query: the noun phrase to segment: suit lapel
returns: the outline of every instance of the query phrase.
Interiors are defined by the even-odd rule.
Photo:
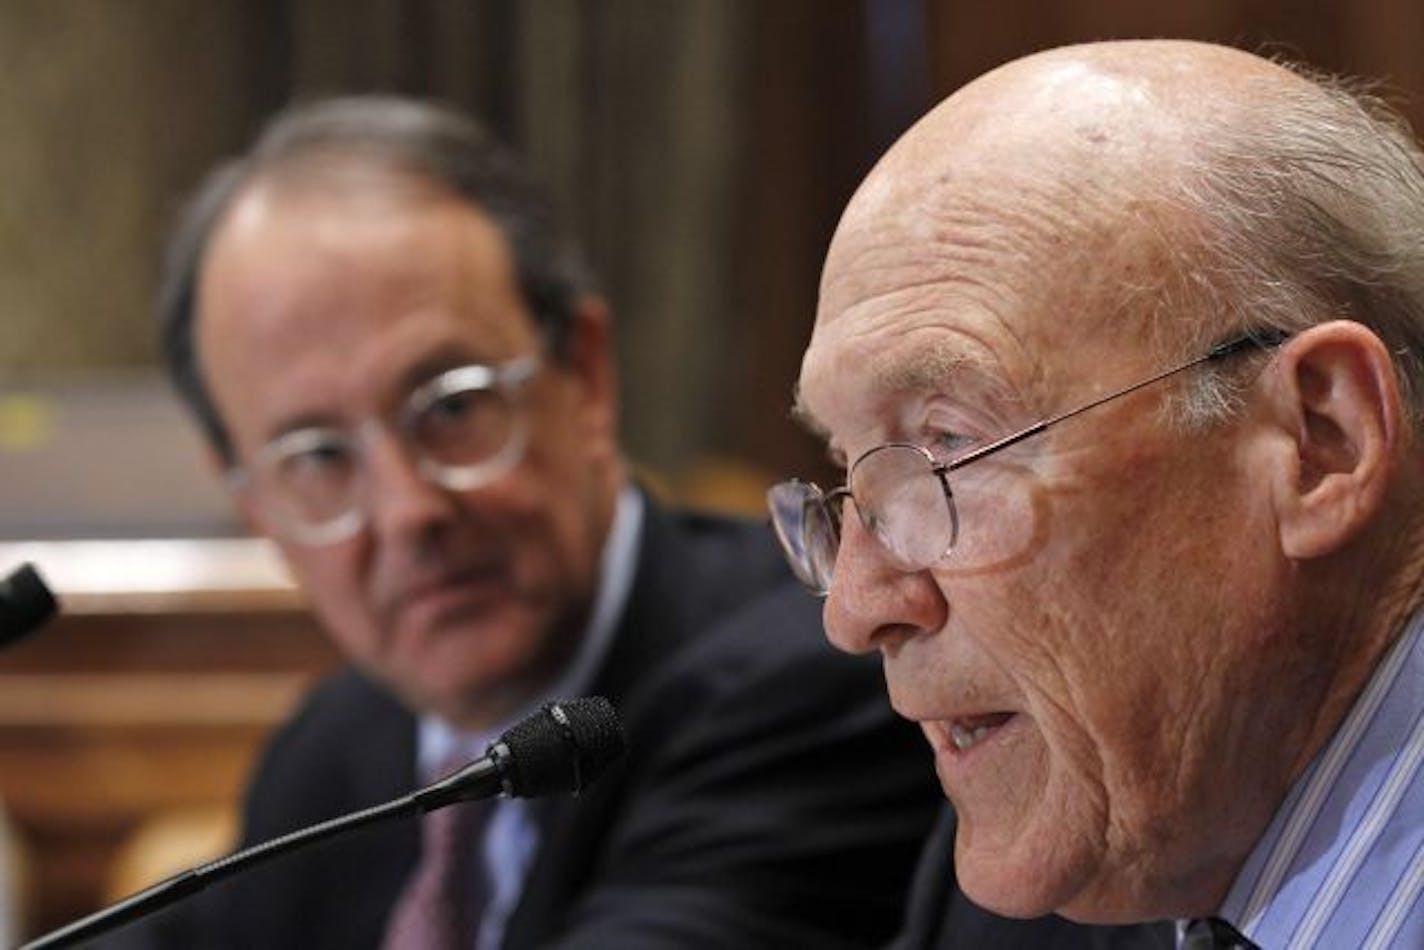
[[[686,608],[676,594],[692,568],[691,554],[669,515],[645,496],[645,509],[635,575],[628,602],[607,653],[594,678],[589,693],[608,697],[625,715],[640,681],[677,649],[693,630]],[[599,852],[592,840],[602,834],[626,784],[626,767],[622,762],[611,769],[581,798],[557,797],[531,803],[530,813],[539,828],[539,846],[519,901],[506,927],[504,945],[510,947],[537,945],[563,930],[563,919],[574,893],[582,887]]]
[[[363,867],[358,890],[343,891],[345,910],[333,919],[346,922],[345,935],[322,945],[351,947],[376,946],[384,930],[387,915],[419,858],[420,829],[417,819],[404,817],[357,833],[339,859]],[[352,733],[362,737],[360,744],[349,749],[345,757],[352,799],[345,805],[347,810],[361,809],[408,794],[416,785],[416,721],[411,714],[381,690],[361,678],[359,687],[372,694],[358,705],[364,712],[362,724]]]

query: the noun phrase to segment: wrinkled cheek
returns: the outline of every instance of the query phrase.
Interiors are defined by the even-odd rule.
[[[1048,495],[1028,472],[1004,466],[987,467],[972,478],[960,478],[952,483],[953,509],[958,514],[955,546],[941,566],[948,577],[1011,577],[1019,569],[1031,566],[1053,533]]]
[[[321,551],[311,558],[289,558],[292,570],[307,603],[322,623],[327,636],[346,654],[360,661],[374,661],[390,648],[393,632],[385,629],[383,620],[372,607],[369,586],[362,578],[357,567],[340,557],[340,552],[331,551],[325,560],[320,558]]]
[[[366,667],[385,666],[397,661],[401,645],[394,631],[384,627],[373,617],[363,612],[357,604],[344,603],[337,606],[318,611],[327,635],[335,644],[343,655]]]
[[[1040,692],[1029,696],[1028,713],[1034,722],[1037,741],[1028,751],[1034,758],[1030,774],[1038,780],[1032,791],[1037,807],[1037,817],[1049,827],[1058,826],[1066,838],[1097,838],[1108,811],[1108,789],[1104,780],[1103,737],[1085,717],[1085,711],[1066,700],[1063,692]]]
[[[1036,748],[1024,750],[1025,759],[997,800],[979,803],[981,807],[963,813],[956,852],[961,880],[967,894],[979,905],[1009,916],[1038,916],[1055,910],[1081,888],[1101,858],[1100,837],[1096,832],[1096,808],[1084,791],[1082,765],[1064,758],[1044,740]]]
[[[574,563],[567,533],[563,526],[546,518],[530,518],[513,527],[510,556],[512,588],[506,593],[513,599],[528,605],[548,605],[562,597],[574,598],[580,588],[574,583]]]
[[[591,600],[598,583],[604,543],[604,529],[598,522],[593,503],[582,506],[566,505],[557,521],[548,527],[549,540],[545,556],[550,562],[548,570],[564,597],[576,600],[584,599]]]

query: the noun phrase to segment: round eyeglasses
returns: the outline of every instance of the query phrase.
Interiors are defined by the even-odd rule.
[[[926,448],[908,443],[886,443],[867,451],[850,467],[845,485],[825,494],[817,485],[794,480],[775,485],[767,494],[774,528],[798,580],[819,595],[828,592],[840,543],[843,503],[848,496],[856,502],[856,510],[865,528],[882,545],[895,567],[905,571],[920,570],[937,562],[952,550],[960,532],[958,510],[946,474],[949,466],[937,462]]]
[[[467,492],[486,486],[514,468],[522,458],[528,441],[528,422],[519,400],[520,390],[538,372],[540,360],[531,355],[495,365],[472,364],[447,370],[412,391],[391,423],[368,418],[354,428],[308,427],[285,433],[257,450],[251,466],[234,468],[228,478],[235,489],[250,492],[272,516],[281,533],[299,543],[314,545],[334,543],[354,535],[365,522],[370,494],[366,445],[385,428],[395,433],[408,450],[423,478],[450,491]]]
[[[1263,329],[1227,340],[1196,357],[1126,387],[1040,421],[947,461],[937,461],[928,449],[911,443],[892,442],[873,447],[853,462],[843,486],[826,493],[814,484],[794,480],[777,484],[768,491],[767,499],[773,527],[795,575],[813,592],[823,597],[830,589],[841,538],[841,522],[844,500],[851,499],[864,529],[881,545],[894,567],[907,572],[922,571],[942,561],[955,547],[960,535],[960,515],[949,473],[1018,443],[1062,421],[1194,367],[1243,352],[1269,350],[1290,338],[1288,331]]]

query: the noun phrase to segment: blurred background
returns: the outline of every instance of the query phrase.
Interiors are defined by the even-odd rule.
[[[0,944],[60,923],[225,847],[233,802],[260,739],[332,657],[265,547],[241,538],[190,429],[157,374],[150,313],[159,245],[182,199],[212,163],[243,148],[263,119],[288,102],[330,93],[379,90],[434,96],[474,112],[517,147],[557,200],[614,304],[622,372],[626,443],[641,472],[661,490],[686,501],[756,511],[763,486],[785,472],[827,477],[818,448],[785,414],[814,311],[820,259],[845,200],[879,154],[930,104],[981,72],[1033,49],[1107,37],[1172,36],[1214,40],[1379,80],[1417,125],[1424,121],[1424,5],[1417,0],[957,0],[0,0],[0,315],[0,575],[24,560],[36,561],[64,599],[65,616],[43,635],[0,654]]]

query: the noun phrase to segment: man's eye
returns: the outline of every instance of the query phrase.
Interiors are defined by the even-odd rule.
[[[330,444],[312,447],[296,456],[294,461],[314,466],[326,466],[347,463],[350,454],[345,446],[334,443]]]
[[[272,473],[283,479],[324,477],[351,469],[353,463],[353,450],[348,440],[335,433],[318,430],[295,432],[277,443]]]
[[[934,433],[929,448],[936,457],[942,459],[953,458],[973,448],[979,442],[976,437],[953,431],[941,431]]]
[[[468,390],[463,390],[447,394],[434,401],[426,411],[429,417],[434,421],[448,420],[447,421],[459,420],[474,410],[479,400],[479,393]]]
[[[352,453],[346,445],[336,442],[311,445],[289,455],[284,460],[283,468],[288,477],[299,477],[333,473],[351,468],[352,460]]]

